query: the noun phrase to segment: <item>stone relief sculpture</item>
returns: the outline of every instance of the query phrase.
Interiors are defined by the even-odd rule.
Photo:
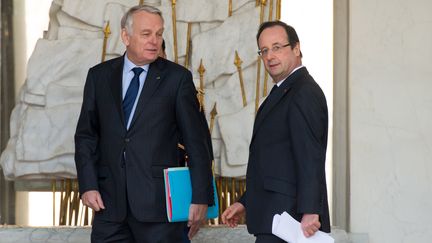
[[[74,151],[73,137],[82,100],[82,91],[88,69],[102,60],[102,52],[105,60],[122,55],[125,49],[120,38],[120,20],[122,15],[130,7],[141,2],[134,0],[53,0],[50,10],[50,26],[43,39],[38,40],[36,47],[29,61],[26,81],[20,92],[20,96],[11,116],[11,137],[0,159],[6,178],[13,179],[75,178]],[[160,8],[164,14],[165,28],[164,38],[166,42],[168,59],[175,61],[189,68],[193,74],[196,87],[203,91],[203,106],[212,130],[216,174],[225,177],[241,177],[245,175],[248,156],[248,150],[257,104],[265,98],[265,86],[271,86],[270,82],[264,83],[267,78],[262,67],[258,69],[255,35],[260,22],[264,19],[274,19],[277,12],[272,0],[268,1],[244,0],[198,0],[151,0],[143,2]],[[109,23],[110,34],[104,45],[104,31]],[[237,52],[238,61],[237,66],[234,64]],[[203,68],[201,74],[198,70],[201,64]]]

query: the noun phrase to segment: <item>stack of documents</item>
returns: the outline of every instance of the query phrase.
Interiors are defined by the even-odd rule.
[[[334,243],[334,239],[330,235],[326,233],[321,231],[317,231],[312,237],[306,238],[303,233],[300,223],[297,221],[290,215],[286,212],[284,212],[280,215],[278,214],[274,215],[273,220],[272,229],[272,233],[282,239],[290,243]]]
[[[189,211],[190,206],[192,198],[192,189],[189,168],[187,167],[175,167],[173,168],[164,169],[165,195],[166,193],[166,204],[168,220],[169,222],[173,222],[188,221]],[[218,210],[219,212],[217,192],[215,182],[213,177],[214,200],[215,204],[208,208],[207,214],[207,218],[209,219],[218,217]]]

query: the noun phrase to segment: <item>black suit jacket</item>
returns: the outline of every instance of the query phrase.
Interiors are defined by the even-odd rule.
[[[179,166],[179,157],[177,146],[181,134],[185,146],[187,147],[193,192],[192,203],[213,204],[211,173],[211,146],[208,142],[210,138],[208,127],[200,112],[191,73],[183,67],[160,57],[151,64],[129,129],[126,128],[122,107],[122,73],[124,57],[119,57],[94,66],[89,70],[84,90],[83,103],[77,126],[75,137],[75,157],[80,193],[92,190],[99,190],[106,208],[96,214],[105,220],[120,221],[125,218],[128,203],[133,214],[139,220],[145,222],[167,222],[163,176],[163,168]]]
[[[310,75],[304,66],[291,74],[264,102],[257,113],[251,141],[249,158],[246,178],[247,182],[247,189],[240,201],[246,208],[246,219],[248,230],[251,234],[271,233],[273,215],[286,211],[300,222],[304,213],[320,214],[321,230],[329,232],[330,228],[325,175],[325,160],[327,141],[328,115],[325,97],[322,91]]]

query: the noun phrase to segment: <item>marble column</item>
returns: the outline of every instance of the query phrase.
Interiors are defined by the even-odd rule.
[[[349,7],[349,0],[334,0],[334,51],[334,76],[333,83],[334,87],[333,106],[333,175],[333,194],[332,211],[332,225],[336,226],[348,231],[349,229],[349,192],[350,188],[349,167],[349,130],[348,117],[349,113],[348,106],[349,91],[348,80],[348,59]]]

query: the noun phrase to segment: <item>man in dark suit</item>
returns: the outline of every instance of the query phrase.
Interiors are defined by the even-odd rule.
[[[179,166],[177,145],[181,136],[188,150],[192,187],[192,202],[189,212],[190,239],[194,236],[205,219],[208,205],[213,203],[213,196],[211,174],[211,148],[209,144],[209,131],[207,125],[200,112],[191,73],[179,65],[159,57],[162,42],[163,26],[163,19],[160,11],[153,7],[142,5],[131,8],[123,17],[121,23],[121,38],[127,49],[124,56],[110,60],[95,66],[89,70],[84,90],[84,98],[75,136],[75,158],[81,197],[84,204],[94,209],[95,213],[91,237],[93,242],[182,242],[184,223],[167,223],[167,219],[163,175],[163,169]]]
[[[275,214],[280,214],[285,211],[301,223],[301,227],[306,237],[312,236],[319,229],[326,232],[330,232],[330,228],[325,173],[325,160],[327,141],[328,115],[325,97],[322,91],[303,65],[301,61],[302,56],[299,40],[295,30],[281,21],[265,22],[260,26],[257,36],[257,41],[260,55],[268,72],[272,78],[275,85],[269,95],[260,107],[256,115],[250,147],[250,151],[246,178],[247,182],[246,191],[239,201],[230,206],[222,215],[223,221],[232,227],[236,226],[241,216],[246,212],[246,220],[248,231],[256,236],[256,242],[285,242],[272,234],[272,219]]]

